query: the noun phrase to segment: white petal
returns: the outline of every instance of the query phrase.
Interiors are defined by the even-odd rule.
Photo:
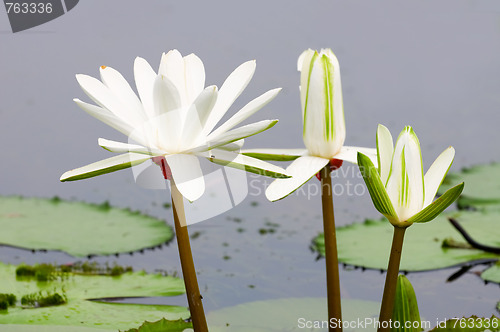
[[[205,71],[203,63],[199,57],[194,54],[190,54],[184,58],[185,72],[185,77],[187,97],[187,104],[191,104],[198,96],[203,90],[205,86]]]
[[[340,152],[334,156],[333,157],[333,158],[342,160],[357,164],[357,153],[360,152],[369,157],[372,162],[375,163],[377,162],[377,156],[376,149],[372,148],[355,147],[347,146],[343,146]]]
[[[425,195],[424,208],[432,203],[437,191],[448,171],[452,163],[454,158],[455,152],[454,148],[450,146],[439,155],[433,163],[426,173],[424,178],[425,188]]]
[[[187,96],[185,76],[185,68],[184,61],[181,54],[178,50],[170,50],[167,54],[163,53],[162,57],[159,70],[159,74],[163,75],[166,77],[174,84],[178,91],[182,105],[187,105]]]
[[[66,172],[61,176],[60,181],[74,181],[89,178],[123,169],[131,167],[149,160],[152,157],[141,154],[127,153],[93,163],[89,165]]]
[[[72,100],[83,110],[90,115],[94,117],[113,128],[128,136],[130,136],[134,130],[131,126],[120,119],[108,110],[94,105],[83,102],[78,99]]]
[[[100,73],[102,82],[110,89],[121,102],[126,105],[130,108],[144,113],[143,105],[137,96],[123,76],[117,71],[111,67],[101,66],[100,69]]]
[[[197,157],[193,155],[183,154],[174,154],[165,156],[167,163],[171,170],[173,179],[178,189],[183,196],[191,202],[192,202],[201,197],[205,190],[205,183],[199,161]]]
[[[409,194],[409,210],[417,214],[423,208],[424,198],[424,177],[420,143],[415,133],[412,128],[409,133],[409,142],[405,148],[406,168],[408,176]]]
[[[394,148],[392,136],[388,128],[380,124],[379,123],[377,130],[377,157],[378,171],[382,181],[385,186],[390,172],[392,158],[394,152]]]
[[[182,144],[190,148],[194,145],[206,144],[205,139],[206,138],[203,134],[203,128],[212,109],[216,102],[218,92],[216,86],[210,86],[203,90],[189,108],[187,112],[181,139]]]
[[[310,60],[314,52],[313,50],[309,48],[309,49],[302,52],[298,59],[297,65],[297,69],[298,71],[302,71],[303,69],[304,61],[308,64],[310,64]]]
[[[158,76],[156,79],[153,91],[155,118],[150,120],[150,124],[154,131],[156,132],[158,145],[163,149],[170,152],[176,152],[179,146],[179,142],[183,124],[180,103],[180,99],[175,86],[164,76]]]
[[[239,151],[242,147],[244,144],[244,139],[241,139],[225,145],[217,147],[220,149],[228,151]]]
[[[255,158],[262,160],[287,161],[294,160],[301,156],[307,155],[308,149],[277,149],[265,148],[263,149],[246,149],[241,151],[242,154]]]
[[[281,88],[277,88],[269,91],[256,98],[251,101],[235,114],[231,118],[210,134],[211,137],[214,137],[223,133],[233,128],[258,111],[276,97],[281,90]]]
[[[227,111],[233,103],[243,91],[250,81],[255,71],[256,65],[256,61],[248,61],[236,68],[228,77],[223,84],[219,91],[218,99],[208,120],[204,132],[206,134],[210,133]]]
[[[208,142],[209,148],[215,148],[219,146],[223,145],[257,134],[270,128],[274,126],[279,120],[264,120],[259,122],[254,123],[240,127],[227,132],[219,136]]]
[[[246,156],[235,152],[218,149],[214,149],[206,152],[202,152],[198,154],[217,164],[243,170],[249,172],[265,176],[268,176],[278,178],[288,178],[289,176],[284,169],[264,161]]]
[[[277,201],[289,195],[301,186],[322,169],[326,165],[329,163],[329,159],[310,156],[302,156],[292,162],[290,166],[286,168],[286,173],[293,177],[286,179],[278,179],[271,183],[266,190],[266,197],[271,201]]]
[[[111,152],[120,153],[128,152],[144,154],[152,156],[156,156],[165,154],[165,152],[157,149],[145,147],[141,145],[131,144],[114,141],[100,138],[98,140],[98,145]]]
[[[76,75],[77,80],[85,93],[95,102],[102,107],[109,110],[116,116],[128,124],[133,127],[139,126],[145,119],[144,115],[141,110],[134,109],[122,103],[118,97],[105,85],[100,81],[87,75],[78,74],[80,75]]]
[[[153,91],[154,83],[157,75],[148,62],[144,58],[136,57],[134,64],[134,74],[136,85],[144,110],[148,116],[150,118],[154,116],[154,112]]]

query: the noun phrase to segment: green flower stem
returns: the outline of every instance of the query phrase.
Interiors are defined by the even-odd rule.
[[[191,317],[194,331],[197,332],[208,332],[208,330],[202,301],[202,297],[200,293],[190,246],[189,236],[187,228],[183,201],[183,197],[178,190],[173,180],[171,180],[172,208],[173,206],[175,228],[182,270]]]
[[[383,296],[381,306],[379,319],[380,325],[378,332],[392,331],[388,323],[392,318],[395,299],[398,275],[399,273],[400,262],[403,245],[404,235],[407,227],[396,227],[395,225],[394,229],[392,246],[388,266]],[[388,326],[382,327],[384,322]]]
[[[330,162],[321,171],[322,203],[324,231],[325,252],[327,287],[328,317],[330,322],[333,318],[339,323],[341,322],[341,298],[340,293],[339,270],[336,235],[335,223],[332,192]],[[330,327],[328,331],[342,331],[341,323],[336,325],[341,325],[336,328]]]

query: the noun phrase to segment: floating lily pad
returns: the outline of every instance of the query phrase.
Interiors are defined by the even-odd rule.
[[[481,278],[482,278],[487,281],[498,283],[500,283],[500,261],[486,270],[481,274]]]
[[[0,197],[0,244],[35,250],[57,250],[64,251],[74,256],[101,255],[135,251],[147,247],[154,247],[172,239],[173,235],[172,229],[161,220],[135,212],[123,209],[113,208],[107,203],[100,205],[63,201],[56,198],[48,199],[13,197]]]
[[[488,318],[479,317],[475,316],[468,317],[456,318],[448,320],[441,326],[436,327],[429,332],[500,332],[500,318],[493,316]]]
[[[33,325],[25,325],[10,324],[6,325],[1,325],[2,332],[34,332],[35,328],[37,332],[116,332],[116,329],[105,329],[95,328],[79,327],[57,326],[38,326],[34,327]]]
[[[328,325],[327,302],[326,298],[289,298],[283,299],[251,302],[211,312],[206,316],[211,332],[225,331],[251,332],[260,331],[328,331]],[[377,320],[380,304],[376,302],[347,299],[342,299],[342,318],[344,322],[354,322],[355,326],[344,326],[344,331],[375,331],[375,327],[367,325],[362,327],[357,325],[358,319],[363,322],[370,319]]]
[[[430,222],[423,224],[415,224],[408,228],[405,235],[403,250],[400,268],[403,271],[420,271],[444,268],[463,264],[468,262],[486,259],[498,259],[500,256],[480,250],[467,248],[467,244],[460,234],[450,223],[446,218],[450,215],[457,219],[475,240],[486,245],[500,247],[500,229],[499,224],[500,212],[489,213],[462,211],[454,214],[442,215]],[[392,241],[393,227],[387,220],[368,220],[362,223],[337,228],[339,262],[368,268],[386,270]],[[313,240],[313,244],[320,254],[324,255],[324,241],[323,234]],[[455,247],[442,247],[444,240],[453,243]]]
[[[183,281],[178,278],[140,272],[127,272],[118,277],[95,275],[80,275],[72,273],[64,273],[54,280],[46,282],[40,282],[33,279],[16,279],[16,266],[0,263],[0,293],[13,293],[19,300],[23,295],[41,292],[55,292],[63,294],[68,299],[66,304],[49,307],[24,309],[19,305],[9,308],[0,315],[0,324],[43,325],[95,327],[102,329],[125,329],[135,326],[140,326],[145,320],[154,321],[164,318],[171,320],[185,319],[189,317],[189,311],[185,307],[161,305],[147,305],[112,303],[107,303],[103,300],[89,301],[91,299],[104,299],[129,297],[174,296],[184,293]],[[0,330],[4,331],[2,326]]]
[[[461,208],[473,207],[479,209],[500,209],[500,163],[493,163],[486,165],[480,165],[469,168],[465,168],[460,172],[448,174],[440,188],[438,193],[441,194],[453,186],[461,182],[465,182],[464,190],[461,196],[457,201],[458,206]]]

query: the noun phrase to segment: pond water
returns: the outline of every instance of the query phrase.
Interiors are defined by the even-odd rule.
[[[124,137],[81,111],[71,100],[76,97],[87,100],[73,76],[78,72],[98,77],[98,66],[107,65],[120,71],[131,82],[133,78],[132,66],[135,56],[144,57],[156,68],[162,52],[177,48],[184,54],[195,53],[204,61],[208,84],[220,85],[228,74],[246,60],[257,59],[257,70],[251,83],[231,110],[230,114],[261,93],[275,87],[283,87],[281,94],[251,120],[277,118],[281,121],[272,129],[247,140],[244,147],[302,147],[300,109],[296,63],[298,55],[306,48],[332,47],[341,64],[347,132],[346,145],[374,146],[376,125],[383,122],[395,135],[408,123],[413,126],[420,138],[426,168],[443,149],[452,144],[457,152],[452,172],[467,166],[500,160],[498,121],[500,106],[500,4],[495,1],[415,1],[402,3],[394,1],[255,1],[247,2],[223,1],[193,3],[168,1],[109,1],[86,0],[60,18],[25,32],[12,34],[5,14],[0,16],[0,136],[3,146],[0,179],[0,194],[74,199],[100,203],[106,200],[115,206],[133,208],[164,219],[172,225],[172,210],[162,207],[169,199],[169,191],[145,189],[137,186],[130,171],[123,171],[80,182],[60,183],[58,179],[64,171],[109,157],[110,153],[96,146],[98,136],[124,141]],[[311,241],[322,229],[320,195],[299,193],[277,203],[268,203],[262,192],[269,180],[249,175],[249,194],[241,204],[223,214],[190,227],[190,233],[199,235],[191,243],[207,311],[252,301],[293,297],[325,297],[324,262],[308,249]],[[417,293],[422,317],[432,320],[475,314],[491,316],[500,297],[499,285],[485,283],[474,273],[468,273],[452,283],[445,281],[456,269],[408,274]],[[345,267],[341,272],[342,295],[347,298],[380,301],[384,274]],[[160,250],[96,259],[130,265],[136,269],[180,271],[176,243]],[[337,225],[342,225],[378,217],[366,191],[335,196]],[[76,260],[62,253],[33,253],[0,246],[0,261],[14,263],[55,262],[64,263]],[[354,166],[345,165],[345,176],[333,179],[344,188],[362,183]],[[169,303],[187,305],[184,296],[173,299],[135,299],[149,303]],[[310,189],[318,181],[312,178]]]

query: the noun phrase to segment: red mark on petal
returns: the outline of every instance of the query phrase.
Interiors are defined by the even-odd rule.
[[[152,158],[152,161],[157,164],[161,168],[164,178],[168,180],[172,179],[172,175],[171,170],[167,163],[165,158],[162,156],[157,156]]]
[[[338,159],[332,158],[329,163],[330,165],[330,171],[333,171],[339,169],[342,165],[344,160]],[[319,180],[321,180],[321,176],[319,171],[317,174],[316,172],[316,178]]]

